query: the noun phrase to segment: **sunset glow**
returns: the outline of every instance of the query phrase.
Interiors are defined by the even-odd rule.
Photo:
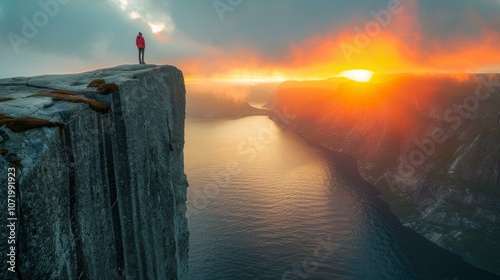
[[[276,83],[283,82],[290,79],[283,77],[254,77],[250,78],[240,77],[216,78],[203,78],[187,77],[186,76],[185,81],[190,82],[211,82],[209,81],[215,82],[238,83],[252,84],[261,83]]]
[[[408,0],[401,12],[391,18],[391,24],[375,33],[365,32],[366,20],[354,18],[345,28],[333,29],[325,34],[310,33],[282,48],[283,57],[275,56],[271,59],[262,54],[262,50],[247,45],[232,49],[231,55],[225,50],[210,49],[210,56],[206,59],[190,58],[179,60],[187,74],[196,78],[223,77],[233,76],[234,68],[245,69],[244,73],[261,77],[266,73],[278,72],[289,79],[297,80],[316,79],[325,79],[339,75],[360,82],[369,82],[372,74],[363,68],[378,73],[453,73],[500,72],[500,53],[493,47],[500,43],[498,33],[487,20],[480,17],[470,10],[464,11],[470,24],[477,31],[472,35],[467,33],[450,36],[430,36],[426,23],[420,20],[418,2]],[[342,72],[351,69],[355,72]],[[374,19],[368,22],[375,23]]]
[[[163,31],[164,29],[165,31],[165,25],[162,23],[159,24],[149,23],[149,25],[151,28],[152,33],[158,33]]]
[[[371,79],[374,73],[372,71],[366,70],[361,70],[357,69],[355,70],[351,70],[343,71],[340,75],[340,76],[354,81],[361,82],[369,82]]]
[[[2,235],[4,263],[0,278],[44,279],[56,275],[62,278],[135,279],[335,279],[500,279],[500,71],[500,0],[362,0],[358,1],[250,0],[52,0],[18,1],[0,0],[0,162],[3,188],[1,209],[9,211]]]

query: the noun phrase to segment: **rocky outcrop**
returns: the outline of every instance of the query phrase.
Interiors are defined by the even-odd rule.
[[[273,117],[312,141],[330,149],[350,154],[356,158],[361,172],[366,179],[377,186],[402,222],[437,244],[462,256],[474,265],[500,274],[498,258],[500,251],[500,172],[500,75],[477,75],[453,77],[441,76],[419,76],[413,75],[383,76],[379,75],[371,83],[359,83],[338,79],[316,82],[286,82],[278,88],[268,105],[273,113]]]
[[[0,145],[2,152],[0,159],[0,203],[4,224],[14,223],[13,230],[4,226],[0,232],[0,251],[3,255],[0,279],[115,279],[187,279],[188,251],[188,230],[185,215],[187,182],[183,169],[184,123],[185,113],[185,87],[181,71],[172,66],[126,65],[81,74],[8,79],[0,80],[0,98],[6,98],[0,104],[0,111],[6,118],[0,120]],[[96,89],[86,85],[96,79],[103,79],[109,86]],[[28,129],[18,132],[13,132],[14,122],[24,119],[21,126]],[[44,125],[28,127],[39,120],[59,124],[56,126]],[[8,264],[11,248],[15,255],[13,263]],[[9,236],[15,236],[15,243],[8,244]],[[15,168],[15,177],[7,173]],[[7,270],[14,265],[16,273]],[[8,186],[14,191],[8,193]]]

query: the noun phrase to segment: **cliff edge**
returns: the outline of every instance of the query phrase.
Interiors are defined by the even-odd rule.
[[[115,279],[187,279],[188,253],[188,229],[185,215],[187,180],[184,173],[183,160],[185,105],[185,87],[182,72],[173,66],[135,65],[124,65],[118,67],[77,74],[4,79],[0,81],[0,174],[1,181],[0,203],[4,224],[0,233],[0,250],[2,257],[1,279]]]

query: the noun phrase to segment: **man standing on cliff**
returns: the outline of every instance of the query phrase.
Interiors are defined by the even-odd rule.
[[[136,44],[138,48],[139,52],[139,63],[141,64],[145,64],[144,59],[145,41],[144,37],[143,37],[141,32],[140,31],[136,39]]]

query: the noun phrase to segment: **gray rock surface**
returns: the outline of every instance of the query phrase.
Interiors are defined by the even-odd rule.
[[[9,101],[0,102],[0,113],[13,117],[33,117],[65,123],[65,128],[37,128],[16,134],[4,125],[0,127],[0,147],[21,159],[23,168],[16,173],[16,268],[23,279],[187,279],[188,253],[188,229],[185,215],[187,181],[183,169],[185,102],[185,89],[182,72],[173,66],[135,65],[125,65],[81,74],[4,79],[0,81],[0,98],[15,98]],[[0,279],[17,279],[17,274],[8,271],[7,254],[11,245],[7,243],[10,232],[5,226],[8,217],[7,186],[8,157],[0,157],[0,208],[3,224],[0,234],[1,271]],[[29,97],[34,94],[54,89],[75,91],[110,104],[111,112],[103,114],[91,110],[87,104],[56,101],[49,97]],[[100,95],[86,84],[97,78],[119,85],[119,90],[109,95]]]

